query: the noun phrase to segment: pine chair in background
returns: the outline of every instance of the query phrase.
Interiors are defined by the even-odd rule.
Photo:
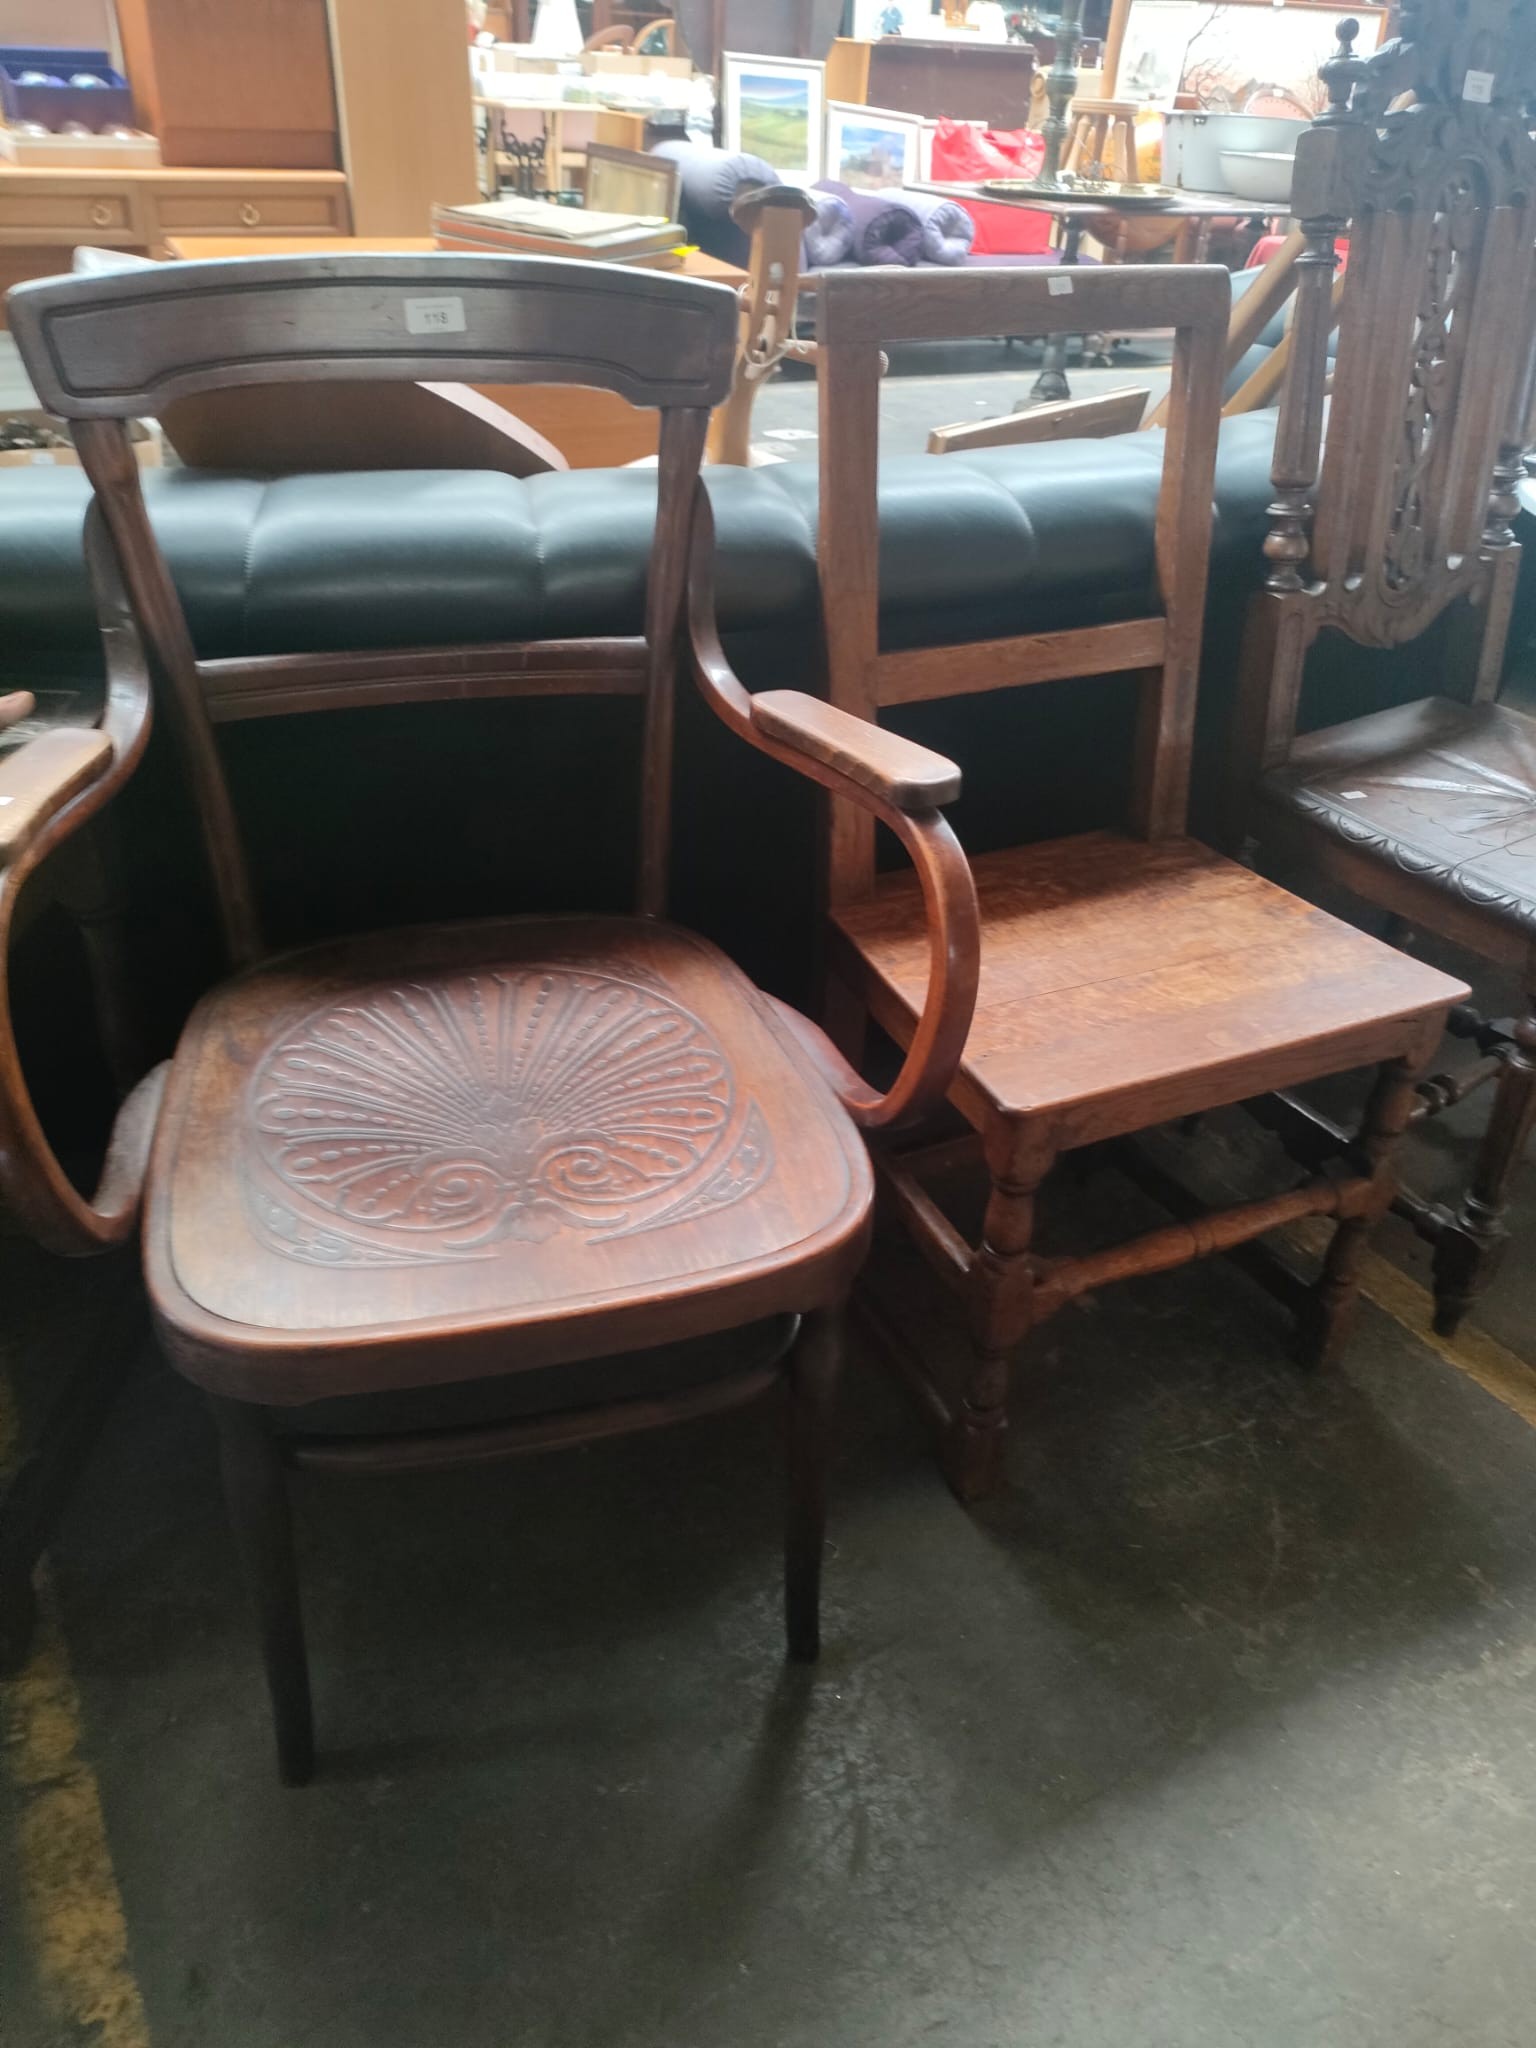
[[[1229,296],[1226,274],[1214,268],[1117,266],[1099,271],[825,276],[818,298],[821,457],[820,556],[831,701],[863,726],[887,707],[1059,678],[1139,672],[1141,705],[1133,809],[1127,828],[991,852],[973,861],[981,907],[981,974],[976,1016],[949,1100],[977,1132],[992,1185],[980,1244],[973,1249],[919,1181],[922,1153],[883,1148],[876,1157],[886,1188],[928,1259],[962,1298],[975,1352],[967,1385],[948,1389],[891,1327],[885,1332],[939,1428],[949,1480],[964,1500],[982,1497],[1000,1482],[1011,1362],[1030,1331],[1073,1299],[1114,1278],[1172,1268],[1308,1215],[1338,1219],[1319,1281],[1305,1289],[1288,1272],[1273,1277],[1301,1310],[1311,1352],[1331,1356],[1349,1330],[1365,1236],[1392,1196],[1391,1153],[1411,1109],[1414,1082],[1462,986],[1306,904],[1186,836],[1186,808],[1212,512],[1212,485]],[[965,645],[882,652],[878,624],[877,426],[881,347],[890,342],[1058,332],[1063,320],[1103,331],[1175,330],[1172,385],[1155,540],[1156,607],[1143,617]],[[1349,1169],[1238,1207],[1207,1214],[1127,1149],[1126,1165],[1190,1219],[1087,1257],[1041,1257],[1033,1250],[1037,1193],[1061,1154],[1367,1064],[1381,1070]],[[847,804],[832,807],[829,859],[834,975],[899,1045],[916,1050],[932,941],[922,890],[897,873],[876,873],[873,824]]]

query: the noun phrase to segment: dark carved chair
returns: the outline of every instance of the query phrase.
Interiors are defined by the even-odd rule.
[[[1305,1288],[1288,1272],[1270,1275],[1299,1309],[1313,1355],[1330,1357],[1348,1334],[1366,1234],[1391,1197],[1391,1150],[1407,1119],[1414,1081],[1462,987],[1311,907],[1185,835],[1229,290],[1224,273],[1204,267],[1116,268],[1068,273],[827,274],[817,299],[821,417],[820,555],[832,702],[864,722],[887,708],[1059,678],[1138,674],[1140,709],[1132,810],[1126,828],[1013,847],[974,860],[981,912],[981,973],[975,1020],[949,1099],[974,1130],[992,1183],[980,1244],[972,1247],[922,1183],[925,1147],[876,1154],[884,1183],[926,1257],[961,1297],[975,1352],[966,1385],[950,1389],[888,1328],[893,1357],[906,1364],[940,1432],[947,1472],[961,1498],[976,1499],[999,1483],[1012,1359],[1034,1326],[1099,1284],[1238,1247],[1303,1215],[1338,1219],[1318,1282]],[[1156,525],[1156,586],[1140,615],[957,646],[882,650],[878,617],[877,432],[881,347],[891,341],[1055,332],[1066,320],[1108,332],[1175,330],[1171,396]],[[1350,1168],[1239,1206],[1207,1212],[1128,1140],[1141,1132],[1319,1076],[1368,1064],[1381,1072]],[[877,872],[873,825],[844,804],[832,816],[829,854],[833,970],[857,1014],[835,1034],[851,1052],[865,1010],[901,1046],[918,1049],[930,944],[923,896],[902,873]],[[1043,1257],[1034,1246],[1037,1192],[1062,1154],[1107,1144],[1181,1219],[1128,1243],[1084,1256]],[[706,671],[716,666],[696,594],[696,639]]]
[[[738,305],[724,287],[582,264],[448,255],[242,261],[30,284],[10,297],[11,328],[44,405],[70,422],[95,494],[86,536],[110,680],[99,727],[47,733],[0,768],[0,958],[26,876],[130,777],[146,741],[154,691],[181,743],[235,973],[195,1010],[174,1058],[126,1101],[95,1197],[78,1194],[43,1141],[0,1008],[0,1188],[39,1240],[64,1255],[91,1255],[142,1231],[151,1307],[170,1358],[214,1398],[231,1516],[257,1608],[285,1781],[312,1770],[311,1709],[287,1498],[287,1468],[445,1468],[713,1413],[789,1379],[791,1481],[785,1592],[790,1653],[815,1657],[828,1418],[844,1300],[868,1238],[872,1180],[860,1130],[916,1110],[947,1085],[974,993],[974,895],[967,867],[938,809],[958,785],[950,765],[785,692],[776,753],[889,822],[913,852],[932,905],[938,974],[930,1032],[889,1095],[828,1086],[814,1037],[700,938],[665,922],[673,701],[691,513],[710,409],[729,388]],[[245,384],[441,378],[596,383],[662,414],[657,511],[643,639],[322,653],[202,663],[146,514],[125,423],[183,396]],[[634,916],[526,918],[371,935],[270,957],[215,737],[220,719],[407,701],[562,691],[637,699],[641,817]],[[508,762],[508,801],[528,798]]]
[[[1236,826],[1298,873],[1309,868],[1391,915],[1400,934],[1422,928],[1515,972],[1524,984],[1526,1014],[1510,1028],[1458,1007],[1450,1025],[1484,1055],[1467,1070],[1426,1081],[1413,1115],[1421,1119],[1496,1081],[1488,1125],[1465,1192],[1454,1211],[1403,1188],[1396,1201],[1435,1250],[1436,1328],[1449,1335],[1493,1274],[1503,1247],[1509,1183],[1536,1116],[1536,721],[1497,701],[1520,554],[1511,529],[1523,450],[1532,440],[1532,350],[1536,340],[1536,150],[1530,101],[1536,90],[1536,7],[1531,0],[1472,0],[1454,9],[1405,0],[1400,37],[1367,61],[1354,57],[1352,22],[1324,71],[1331,107],[1299,140],[1293,202],[1307,241],[1277,440],[1267,588],[1255,600],[1244,655],[1237,787],[1245,802]],[[1395,648],[1437,627],[1446,633],[1443,694],[1300,734],[1304,660],[1321,633],[1341,634],[1365,649]],[[1340,1136],[1324,1118],[1291,1102],[1284,1123],[1294,1150],[1325,1158]],[[1349,232],[1351,259],[1340,289],[1337,364],[1324,446],[1324,386],[1338,235]]]

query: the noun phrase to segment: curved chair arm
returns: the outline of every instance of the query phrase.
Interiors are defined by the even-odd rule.
[[[877,1130],[913,1119],[943,1100],[958,1065],[970,1028],[979,980],[980,948],[977,897],[969,863],[939,807],[958,796],[962,779],[955,765],[929,750],[801,692],[777,690],[751,695],[733,672],[718,638],[713,588],[714,526],[712,510],[702,484],[698,492],[690,569],[689,616],[692,670],[702,693],[721,719],[751,745],[877,816],[904,844],[922,885],[929,933],[930,973],[924,1008],[900,1072],[884,1095],[868,1085],[801,1019],[797,1027],[856,1123]]]
[[[9,946],[16,905],[26,880],[46,857],[108,801],[133,773],[147,741],[150,721],[149,672],[99,511],[94,503],[87,518],[86,541],[107,668],[107,704],[100,727],[46,730],[0,762],[0,1195],[31,1235],[47,1249],[69,1257],[103,1252],[125,1241],[135,1229],[143,1180],[167,1069],[157,1069],[138,1084],[119,1110],[96,1195],[88,1200],[73,1186],[41,1128],[22,1074],[9,1003]]]

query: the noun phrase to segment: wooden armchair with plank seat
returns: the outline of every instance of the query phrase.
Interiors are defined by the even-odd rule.
[[[1504,1248],[1510,1182],[1536,1120],[1536,882],[1529,856],[1536,803],[1536,720],[1498,701],[1521,551],[1512,532],[1522,454],[1536,436],[1533,389],[1536,211],[1536,7],[1531,0],[1472,0],[1455,10],[1405,4],[1400,37],[1367,60],[1352,55],[1354,22],[1341,26],[1339,55],[1323,67],[1331,109],[1299,139],[1293,203],[1308,243],[1276,445],[1267,588],[1255,600],[1244,651],[1234,844],[1246,829],[1293,874],[1312,871],[1393,919],[1392,930],[1431,932],[1520,977],[1525,1013],[1511,1026],[1462,1008],[1451,1024],[1482,1056],[1462,1071],[1427,1081],[1413,1116],[1431,1116],[1494,1082],[1488,1125],[1464,1192],[1453,1207],[1402,1188],[1397,1205],[1433,1248],[1437,1330],[1450,1335],[1495,1272]],[[1306,654],[1328,632],[1375,651],[1400,647],[1441,630],[1442,691],[1301,734]],[[1314,1110],[1291,1103],[1283,1129],[1298,1153],[1326,1159],[1341,1134]],[[1324,446],[1326,346],[1334,303],[1340,307],[1337,371]],[[1348,275],[1335,281],[1337,238],[1349,226]]]
[[[12,330],[43,404],[68,421],[95,492],[87,538],[110,681],[100,728],[50,733],[0,767],[0,957],[26,876],[133,773],[151,720],[150,662],[186,762],[234,971],[194,1012],[176,1054],[128,1100],[95,1197],[76,1192],[40,1132],[0,1005],[0,1190],[44,1245],[79,1257],[130,1239],[141,1209],[150,1304],[172,1361],[214,1398],[232,1519],[259,1617],[283,1779],[300,1782],[312,1769],[311,1709],[287,1498],[287,1470],[434,1470],[722,1411],[786,1378],[790,1387],[787,1624],[792,1655],[816,1656],[829,1401],[839,1361],[841,1308],[866,1247],[873,1184],[860,1127],[879,1127],[943,1094],[966,1030],[975,977],[975,900],[968,869],[938,809],[959,786],[951,765],[785,692],[770,737],[776,756],[887,821],[912,852],[933,908],[936,990],[919,1046],[890,1094],[827,1082],[830,1055],[709,944],[665,921],[673,714],[690,520],[709,413],[728,387],[736,335],[736,296],[714,284],[535,259],[363,257],[235,262],[25,285],[9,299]],[[125,423],[189,394],[251,383],[438,379],[596,382],[662,414],[657,517],[642,638],[524,645],[420,648],[201,662],[145,509]],[[377,934],[270,957],[217,743],[218,719],[460,697],[578,692],[634,703],[642,803],[634,917],[531,917]]]
[[[1414,1083],[1461,985],[1327,916],[1186,836],[1186,808],[1212,510],[1212,482],[1228,289],[1216,268],[1115,268],[1073,274],[1072,297],[1052,294],[1053,273],[828,274],[819,293],[821,484],[819,545],[831,703],[863,725],[890,707],[1061,678],[1135,671],[1141,680],[1134,799],[1127,827],[988,853],[973,861],[981,907],[981,972],[975,1019],[949,1100],[975,1131],[992,1184],[980,1243],[972,1248],[921,1183],[922,1152],[882,1147],[877,1160],[886,1188],[925,1256],[961,1298],[974,1349],[967,1384],[951,1389],[887,1326],[892,1356],[905,1362],[940,1433],[948,1476],[962,1499],[977,1500],[1000,1482],[1012,1359],[1031,1330],[1071,1301],[1113,1278],[1173,1268],[1308,1215],[1338,1219],[1317,1284],[1273,1276],[1300,1309],[1312,1353],[1333,1355],[1349,1330],[1365,1236],[1391,1197],[1391,1151],[1412,1107]],[[880,349],[891,342],[1053,332],[1066,319],[1111,331],[1175,329],[1172,394],[1155,534],[1155,604],[1141,617],[972,644],[889,652],[880,649],[877,435]],[[1082,1257],[1041,1257],[1034,1248],[1037,1195],[1061,1155],[1364,1064],[1381,1072],[1347,1169],[1241,1206],[1207,1213],[1133,1149],[1123,1160],[1182,1219],[1131,1242]],[[901,1047],[920,1046],[932,939],[921,886],[876,868],[873,822],[843,802],[832,807],[828,861],[834,977]],[[707,628],[706,567],[698,566],[693,601],[698,665],[725,692]]]

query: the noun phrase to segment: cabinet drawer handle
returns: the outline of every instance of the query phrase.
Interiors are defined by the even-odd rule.
[[[89,216],[91,225],[98,227],[106,227],[112,224],[114,216],[112,207],[104,202],[96,202],[91,206]]]
[[[248,201],[241,204],[238,211],[238,217],[242,225],[249,227],[255,227],[261,224],[261,214],[259,208],[254,204]]]

